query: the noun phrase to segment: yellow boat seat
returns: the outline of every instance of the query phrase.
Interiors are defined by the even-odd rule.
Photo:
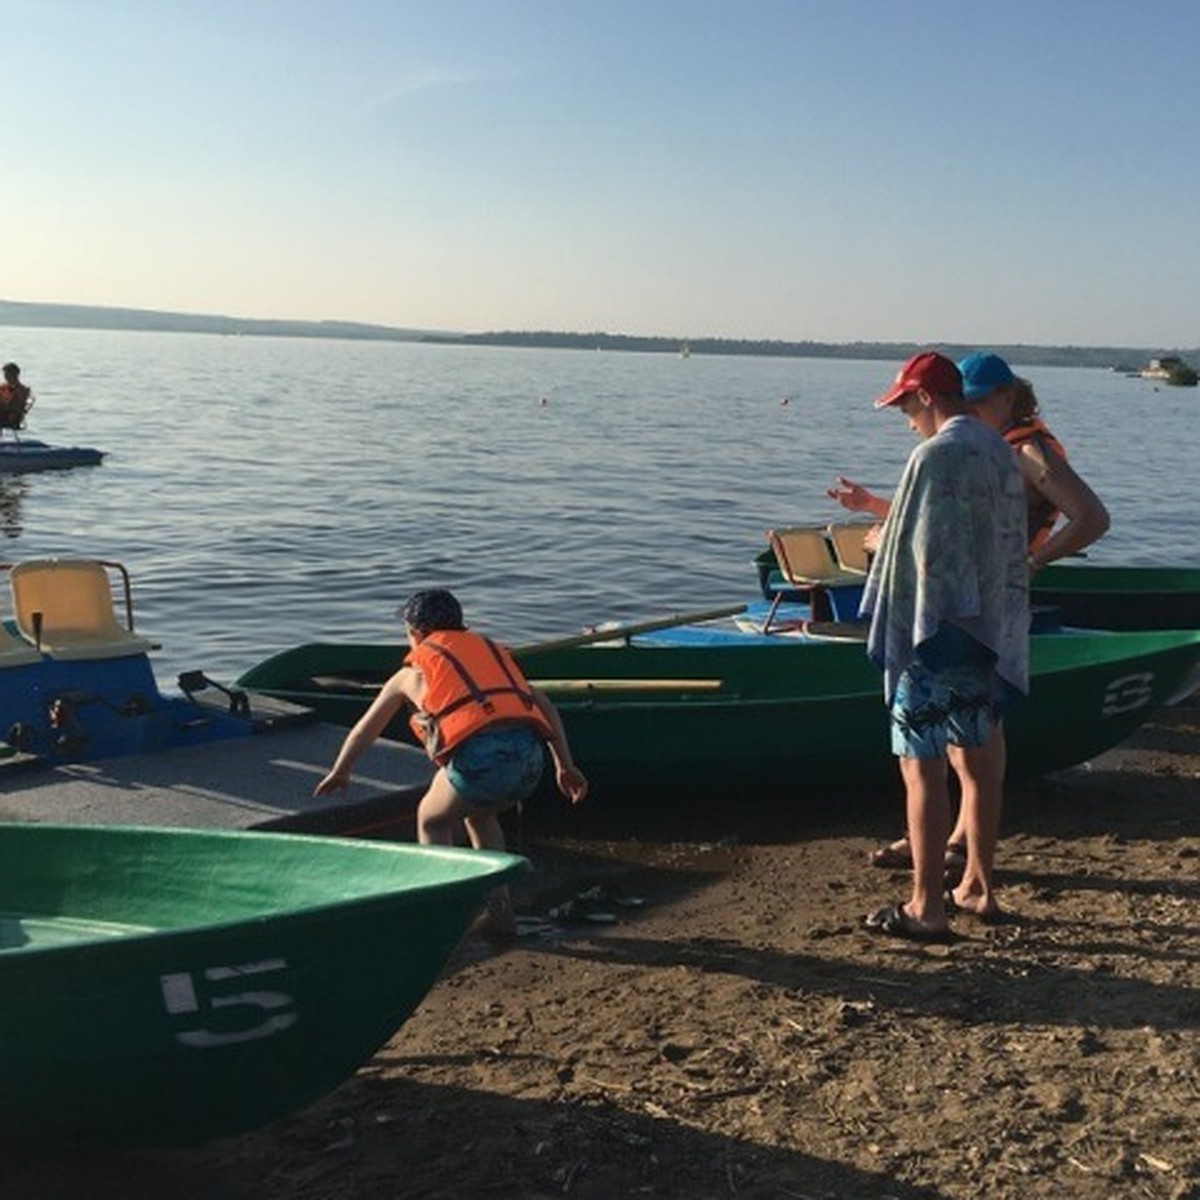
[[[870,568],[869,556],[863,544],[867,535],[875,526],[874,522],[853,521],[855,522],[833,523],[827,527],[828,538],[832,544],[838,565],[844,570],[866,574]]]
[[[10,580],[15,621],[23,637],[54,658],[64,660],[100,659],[142,654],[156,647],[153,643],[134,633],[129,578],[123,565],[96,560],[45,559],[11,565]],[[123,627],[115,618],[109,569],[120,571],[124,585],[127,624]]]
[[[825,589],[861,584],[863,579],[862,572],[847,570],[839,565],[824,527],[785,527],[767,531],[767,538],[776,558],[783,583],[774,585],[775,593],[761,632],[769,632],[780,603],[789,592],[805,591],[809,593],[814,619],[828,619],[830,613],[819,603]]]

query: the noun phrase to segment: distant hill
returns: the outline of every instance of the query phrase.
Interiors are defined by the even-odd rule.
[[[340,321],[300,321],[255,319],[125,308],[20,302],[0,300],[0,326],[15,326],[185,332],[210,334],[324,338],[425,343],[466,346],[494,346],[646,352],[679,354],[901,360],[922,349],[935,348],[957,359],[980,347],[973,345],[942,343],[933,345],[863,341],[847,343],[712,338],[688,338],[613,334],[604,332],[508,331],[465,334],[427,331]],[[1152,358],[1176,356],[1192,363],[1200,362],[1200,350],[1174,347],[1096,347],[1000,344],[987,347],[1013,362],[1026,366],[1073,366],[1137,370]]]
[[[0,301],[0,325],[15,326],[202,333],[206,334],[336,338],[357,340],[414,341],[425,335],[422,331],[338,321],[305,322],[301,321],[253,319],[126,308]]]

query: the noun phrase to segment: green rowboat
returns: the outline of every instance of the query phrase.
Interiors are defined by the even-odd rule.
[[[1152,629],[1200,629],[1200,567],[1176,566],[1127,566],[1069,562],[1063,561],[1044,568],[1033,577],[1031,592],[1032,603],[1057,607],[1062,624],[1069,626],[1121,630]]]
[[[561,713],[576,759],[592,781],[595,806],[675,806],[685,811],[703,803],[725,804],[744,799],[771,806],[803,806],[810,794],[851,793],[896,783],[879,674],[867,659],[862,642],[767,640],[699,646],[637,644],[528,647],[517,655],[527,675],[550,695]],[[1078,764],[1119,743],[1172,698],[1187,690],[1200,658],[1200,631],[1127,633],[1089,632],[1043,634],[1031,639],[1032,695],[1007,717],[1010,777],[1034,775]],[[403,645],[318,643],[297,647],[268,659],[242,676],[240,686],[313,707],[326,720],[348,726],[362,713],[380,683],[401,664]],[[408,738],[407,726],[398,719],[387,732],[395,738]]]
[[[492,888],[528,864],[504,854],[279,834],[30,824],[0,825],[0,1120],[6,1138],[144,1145],[189,1143],[252,1129],[297,1109],[337,1086],[384,1044],[420,1003]]]
[[[1066,559],[1038,570],[1031,583],[1031,603],[1037,608],[1053,609],[1058,623],[1063,627],[1121,630],[1200,629],[1200,566],[1107,565]],[[769,602],[784,583],[774,551],[768,548],[754,557],[754,566],[762,594]],[[844,595],[842,619],[853,618],[860,597],[856,588],[817,588],[797,593],[797,598],[808,599],[811,591],[832,595],[835,601]]]

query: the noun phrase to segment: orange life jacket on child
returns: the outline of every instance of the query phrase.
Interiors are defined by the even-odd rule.
[[[425,681],[424,706],[410,717],[410,725],[434,761],[445,764],[455,747],[480,730],[501,722],[530,724],[539,735],[550,741],[554,731],[534,701],[529,685],[508,651],[485,636],[466,630],[441,630],[429,634],[405,657],[405,663],[421,670]]]
[[[16,429],[20,427],[28,408],[28,403],[31,393],[30,389],[22,384],[14,384],[0,383],[0,427]]]
[[[1056,455],[1065,461],[1067,457],[1065,448],[1039,418],[1034,417],[1018,425],[1013,425],[1003,431],[1003,436],[1015,452],[1019,452],[1021,446],[1028,443],[1037,445],[1048,459]],[[1028,492],[1028,547],[1031,552],[1040,547],[1049,537],[1061,513],[1038,493]]]

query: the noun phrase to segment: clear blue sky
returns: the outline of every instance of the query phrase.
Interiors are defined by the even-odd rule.
[[[467,330],[544,329],[788,339],[1130,344],[1167,348],[1200,345],[1200,5],[1190,0],[333,0],[0,0],[4,61],[1,298]]]

